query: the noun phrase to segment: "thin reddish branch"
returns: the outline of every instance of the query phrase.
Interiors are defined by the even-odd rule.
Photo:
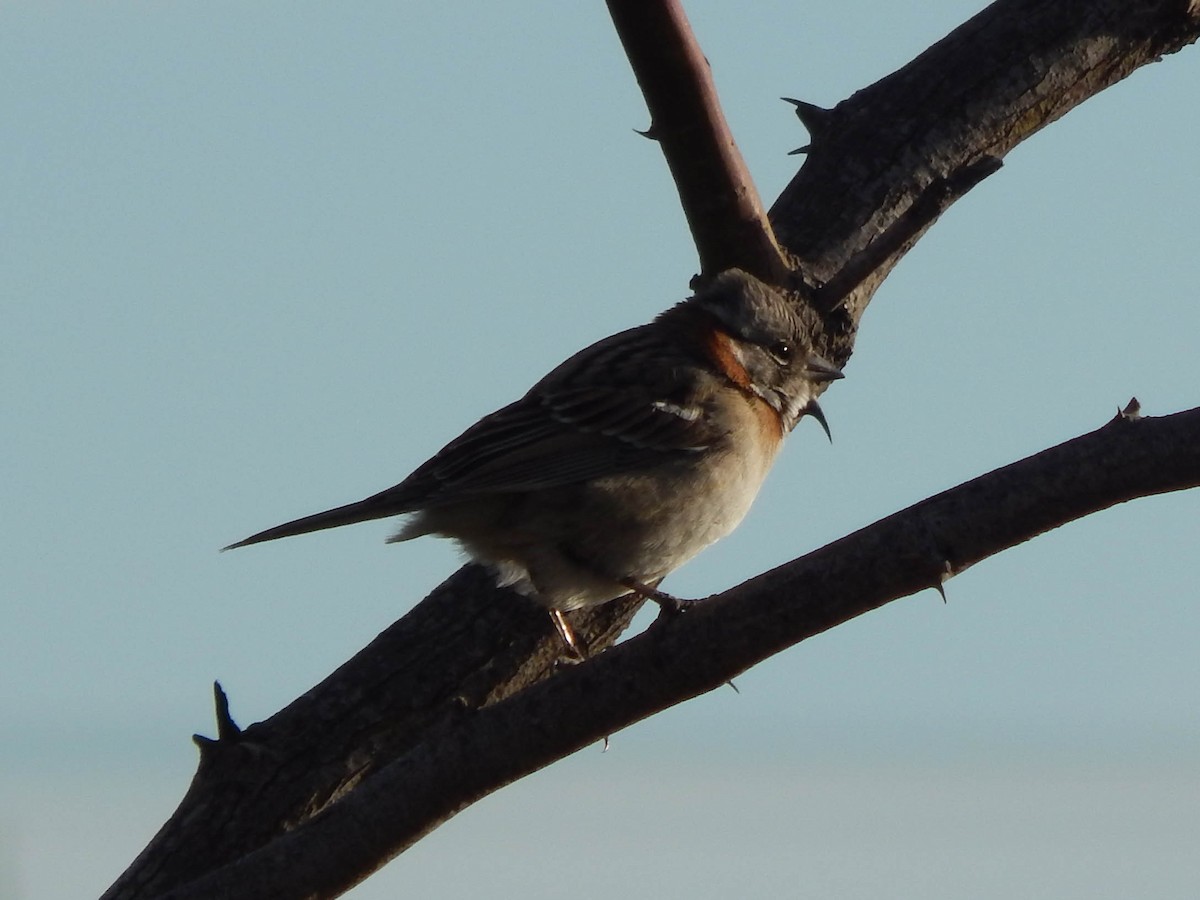
[[[608,0],[608,8],[652,116],[647,136],[659,141],[673,177],[699,254],[702,275],[710,276],[728,268],[739,267],[769,282],[784,285],[788,269],[772,231],[764,207],[723,114],[708,63],[692,31],[679,0]]]
[[[333,897],[427,833],[432,827],[484,795],[658,711],[715,688],[777,652],[900,597],[940,585],[947,577],[985,558],[1070,521],[1133,498],[1200,486],[1200,408],[1166,417],[1140,419],[1122,414],[1100,429],[946,491],[704,602],[628,641],[505,700],[433,727],[420,745],[318,817],[232,865],[160,899],[316,898]]]

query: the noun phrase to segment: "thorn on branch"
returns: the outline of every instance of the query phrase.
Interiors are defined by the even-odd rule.
[[[1125,424],[1129,423],[1136,422],[1143,418],[1140,403],[1136,397],[1132,397],[1124,408],[1118,408],[1116,415],[1104,427],[1120,427]]]
[[[198,733],[192,735],[193,742],[199,749],[202,764],[212,759],[219,745],[217,740]]]
[[[814,418],[820,425],[827,436],[828,441],[832,444],[832,434],[826,417],[821,407],[816,399],[810,399],[806,405],[801,409],[801,415]]]
[[[203,752],[206,746],[224,742],[236,743],[242,735],[242,730],[231,717],[228,697],[218,681],[214,681],[213,686],[215,710],[215,715],[217,726],[217,738],[213,739],[200,735],[194,735],[193,739]]]
[[[233,720],[230,713],[228,696],[218,681],[214,681],[213,685],[217,738],[211,738],[198,734],[193,734],[193,741],[200,750],[202,762],[209,761],[215,756],[218,750],[223,750],[242,741],[243,731]]]
[[[1132,397],[1123,409],[1119,409],[1116,420],[1121,421],[1136,421],[1142,418],[1140,403],[1136,397]]]
[[[635,133],[651,141],[659,141],[659,136],[655,124],[652,122],[650,126],[645,130],[633,129]]]
[[[833,119],[833,110],[824,108],[811,103],[783,96],[782,100],[795,106],[795,114],[815,141],[828,131]],[[796,153],[803,151],[792,151]]]
[[[956,574],[953,566],[949,559],[943,559],[941,569],[932,587],[939,593],[944,604],[948,603],[947,595],[944,588],[944,583]]]
[[[801,155],[806,154],[813,148],[811,143],[803,146],[799,148],[789,151],[787,155]]]
[[[213,682],[215,710],[218,730],[218,741],[236,741],[240,736],[242,731],[232,718],[230,713],[228,696],[218,681]]]

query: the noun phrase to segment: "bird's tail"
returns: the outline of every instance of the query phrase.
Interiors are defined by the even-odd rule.
[[[397,515],[408,510],[394,502],[383,502],[380,494],[367,499],[317,513],[270,528],[222,548],[223,551],[286,537]]]

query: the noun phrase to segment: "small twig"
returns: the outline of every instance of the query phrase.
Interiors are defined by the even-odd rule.
[[[858,253],[831,279],[815,292],[814,305],[821,310],[830,311],[842,304],[850,294],[872,274],[909,243],[914,240],[951,205],[987,177],[1000,169],[1004,163],[998,157],[984,156],[944,177],[934,179],[902,215]]]

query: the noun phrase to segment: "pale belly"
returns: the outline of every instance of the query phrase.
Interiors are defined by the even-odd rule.
[[[758,492],[773,459],[742,457],[734,466],[714,452],[681,461],[665,479],[662,472],[625,474],[578,484],[513,495],[420,514],[397,538],[404,539],[423,533],[436,533],[456,539],[475,560],[493,566],[500,585],[513,587],[550,608],[568,610],[597,605],[628,593],[624,579],[652,586],[715,541],[730,533],[743,519]]]

